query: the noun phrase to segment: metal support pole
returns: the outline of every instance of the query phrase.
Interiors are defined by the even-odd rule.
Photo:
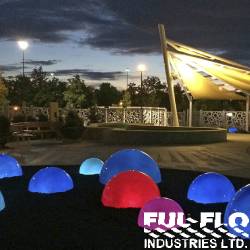
[[[123,108],[123,123],[126,123],[126,108]]]
[[[140,99],[141,104],[141,124],[145,123],[144,122],[143,109],[143,82],[142,84],[143,80],[143,73],[141,70],[141,88],[140,86],[141,90],[141,96],[140,94],[141,100]]]
[[[127,88],[128,90],[129,80],[129,74],[127,70]]]
[[[105,108],[105,123],[108,123],[108,108]]]
[[[24,69],[24,50],[22,51],[23,53],[23,78],[25,76]]]
[[[189,101],[189,117],[188,115],[189,120],[188,123],[189,127],[192,127],[192,112],[193,114],[192,109],[192,98],[190,98]]]
[[[171,109],[172,114],[173,118],[172,125],[178,127],[179,127],[179,123],[176,105],[175,97],[174,88],[170,74],[170,67],[168,58],[167,43],[166,35],[164,25],[162,24],[160,24],[158,25],[161,43],[161,46],[164,60],[166,76],[168,87],[169,96]]]
[[[247,94],[246,103],[246,129],[245,127],[246,132],[249,132],[249,110],[250,96],[248,95]]]

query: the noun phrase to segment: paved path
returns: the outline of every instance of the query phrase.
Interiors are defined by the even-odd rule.
[[[227,143],[221,143],[201,145],[191,146],[146,146],[138,147],[149,154],[159,163],[162,168],[169,168],[194,170],[203,171],[217,171],[229,175],[245,177],[250,178],[250,134],[229,134]],[[70,144],[65,144],[55,141],[33,141],[29,142],[11,143],[7,146],[11,147],[5,151],[18,158],[23,165],[42,165],[79,165],[81,161],[89,157],[98,157],[104,160],[112,153],[125,147],[119,146],[108,146],[91,142],[85,142]]]

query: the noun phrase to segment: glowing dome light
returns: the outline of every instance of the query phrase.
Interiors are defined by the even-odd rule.
[[[232,228],[229,224],[229,216],[232,214],[237,212],[244,213],[248,219],[249,221],[250,215],[250,183],[239,190],[228,204],[224,215],[224,223],[228,225],[227,227],[231,233],[245,239],[250,239],[250,222],[246,223],[246,225],[240,225],[243,221],[241,218],[235,219],[236,225],[232,225]],[[239,231],[242,230],[241,232]]]
[[[69,190],[73,189],[73,182],[70,176],[67,172],[60,168],[56,167],[48,167],[41,169],[37,172],[34,174],[29,183],[29,187],[28,188],[30,192],[34,192],[41,193],[49,194],[61,192],[65,192]]]
[[[136,170],[144,173],[150,176],[156,183],[160,183],[161,181],[161,175],[160,170],[157,164],[149,155],[142,151],[135,149],[126,149],[117,152],[110,156],[105,162],[100,174],[100,178],[99,179],[101,183],[105,184],[114,176],[121,172],[129,170]]]
[[[239,130],[235,127],[230,127],[229,129],[228,127],[228,132],[231,133],[237,133],[238,131]]]
[[[175,224],[172,226],[167,224],[170,223],[169,217],[169,213],[174,212],[175,214],[180,213],[182,213],[183,217],[183,223],[185,223],[185,218],[183,210],[179,204],[175,201],[171,199],[163,197],[161,197],[148,201],[141,209],[138,217],[138,221],[137,222],[139,227],[147,228],[148,229],[153,230],[157,228],[162,228],[160,229],[167,230],[173,228],[178,228],[177,221],[177,217],[175,220]],[[159,225],[157,220],[149,225],[145,225],[148,223],[144,223],[144,212],[152,212],[156,213],[163,212],[165,213],[165,218],[164,223],[167,225]]]
[[[0,179],[5,178],[20,176],[24,175],[23,174],[22,169],[20,165],[16,159],[8,155],[4,154],[0,154]]]
[[[197,203],[207,204],[216,203],[220,203],[229,202],[234,195],[235,193],[235,189],[231,182],[228,178],[221,174],[217,173],[210,172],[208,173],[202,174],[200,175],[196,178],[194,180],[189,187],[188,194],[188,199],[196,202]]]
[[[114,177],[108,182],[103,191],[102,196],[102,203],[104,206],[118,208],[140,208],[144,206],[148,201],[158,197],[160,197],[160,192],[158,187],[152,179],[147,175],[143,173],[135,171],[129,171],[123,172]]]
[[[5,207],[5,203],[4,198],[1,191],[0,192],[0,211],[2,211]]]
[[[93,175],[100,174],[102,168],[104,164],[105,163],[101,160],[97,158],[90,158],[86,160],[81,164],[79,171],[80,174],[87,175]]]

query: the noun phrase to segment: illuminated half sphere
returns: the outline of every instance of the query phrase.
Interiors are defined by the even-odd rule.
[[[208,173],[202,174],[200,175],[196,178],[194,180],[189,187],[188,194],[188,199],[194,201],[194,202],[203,204],[222,203],[228,202],[231,200],[235,193],[235,189],[231,182],[228,178],[221,174],[217,173],[210,172]]]
[[[20,165],[16,159],[6,154],[0,154],[0,179],[5,178],[21,176],[23,175],[22,169]]]
[[[172,227],[169,223],[170,221],[169,218],[169,213],[173,213],[174,212],[175,214],[180,213],[183,217],[183,223],[185,223],[185,219],[183,210],[179,204],[175,201],[171,199],[163,197],[159,198],[158,198],[151,200],[144,205],[141,209],[138,218],[138,226],[152,230],[159,228],[166,230],[173,228],[178,228],[179,226],[178,227],[177,222],[176,218]],[[144,215],[145,211],[147,213],[152,213],[150,212],[156,213],[163,212],[165,215],[165,219],[164,221],[165,225],[159,225],[157,221],[153,223],[150,223],[150,225],[145,225],[147,224],[146,220],[144,223]],[[170,225],[168,227],[167,223],[168,224]]]
[[[133,171],[129,171],[123,172],[114,177],[108,182],[103,191],[102,196],[102,203],[104,206],[118,208],[141,208],[150,200],[160,197],[160,192],[158,187],[152,179],[147,175],[141,172]]]
[[[102,169],[100,175],[99,179],[102,184],[106,184],[112,177],[120,173],[121,172],[130,170],[134,170],[142,172],[150,176],[156,183],[160,183],[161,181],[161,174],[158,166],[156,162],[147,154],[139,150],[133,149],[127,149],[116,152],[112,155],[106,160]]]
[[[228,127],[228,132],[231,133],[237,133],[238,131],[239,130],[235,127],[230,127],[229,129]]]
[[[2,192],[0,192],[0,211],[2,211],[5,207],[5,203],[4,198],[2,194]]]
[[[93,175],[100,174],[102,168],[104,164],[105,163],[101,160],[97,158],[89,158],[82,163],[80,167],[79,173],[85,175]]]
[[[73,182],[70,176],[67,172],[60,168],[56,167],[48,167],[41,169],[37,172],[34,175],[31,179],[29,183],[29,188],[28,188],[30,192],[34,192],[48,194],[63,192],[73,189]]]
[[[240,189],[235,195],[232,200],[228,203],[224,216],[224,224],[228,224],[229,216],[234,213],[238,212],[243,213],[247,216],[246,217],[250,218],[250,184],[248,184],[248,185]],[[227,227],[231,233],[240,237],[250,239],[250,222],[246,223],[246,225],[240,225],[242,222],[242,220],[243,219],[239,218],[235,220],[237,224],[239,223],[239,225],[235,225],[236,226],[230,227],[229,224]],[[238,230],[240,228],[241,232]]]

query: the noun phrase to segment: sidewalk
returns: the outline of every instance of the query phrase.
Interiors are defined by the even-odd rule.
[[[228,134],[228,143],[220,143],[203,145],[187,146],[145,146],[137,147],[152,156],[159,164],[161,168],[166,168],[181,169],[201,171],[217,171],[229,175],[250,178],[250,134]],[[36,165],[42,166],[47,165],[78,165],[85,159],[89,157],[97,157],[104,160],[114,152],[126,148],[123,146],[107,146],[102,144],[85,141],[79,143],[65,144],[59,141],[49,140],[38,141],[23,142],[9,143],[8,146],[10,148],[0,152],[5,152],[10,154],[17,158],[21,163],[23,165],[33,166]]]

